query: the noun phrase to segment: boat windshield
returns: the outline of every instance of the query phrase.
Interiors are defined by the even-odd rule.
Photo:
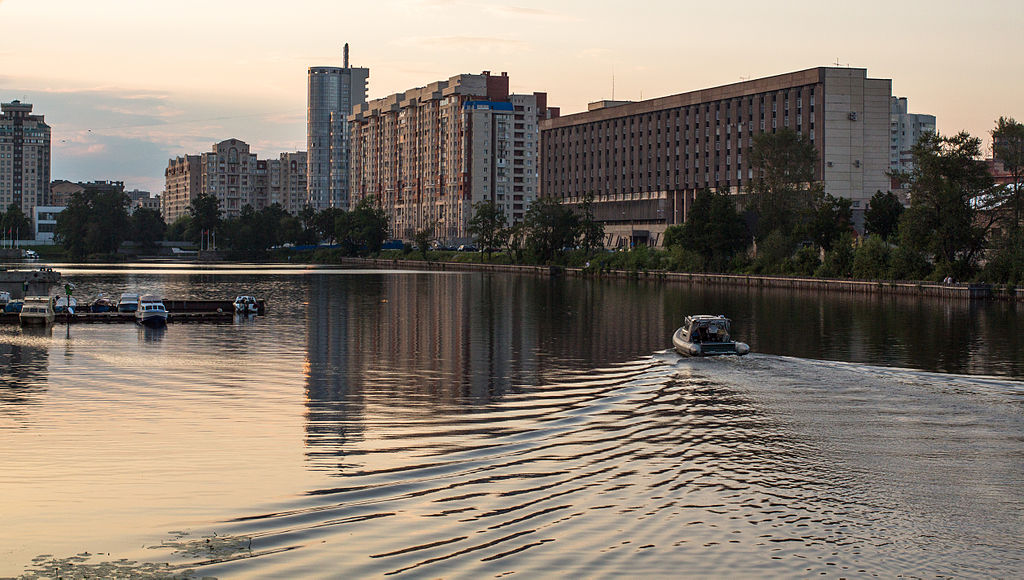
[[[713,319],[709,320],[696,320],[692,322],[690,329],[690,341],[698,343],[708,342],[712,343],[719,342],[723,343],[730,341],[729,328],[728,320],[722,319]]]

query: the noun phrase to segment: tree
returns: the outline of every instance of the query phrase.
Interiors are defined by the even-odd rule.
[[[416,231],[414,234],[414,241],[422,256],[423,260],[427,260],[427,253],[430,244],[434,238],[434,224],[430,224],[424,228]]]
[[[797,229],[803,238],[812,240],[817,246],[823,248],[826,252],[832,250],[837,239],[845,235],[850,234],[852,225],[852,200],[845,198],[838,198],[826,193],[815,193],[807,219],[801,221]]]
[[[160,215],[159,211],[146,208],[137,208],[130,218],[131,239],[146,248],[156,248],[156,241],[163,239],[167,227]]]
[[[17,203],[11,203],[0,219],[0,228],[7,239],[11,239],[30,238],[31,228],[31,224]]]
[[[120,245],[130,235],[129,220],[126,208],[129,200],[122,191],[111,191],[89,191],[73,194],[65,210],[58,214],[57,223],[55,227],[55,238],[74,259],[80,259],[89,254],[102,253],[111,254],[116,252]]]
[[[221,217],[220,203],[217,197],[209,194],[202,193],[193,198],[187,210],[192,217],[190,230],[185,233],[194,242],[201,243],[204,235],[208,235],[219,230],[222,222]]]
[[[757,216],[757,235],[761,237],[774,230],[779,229],[788,236],[799,217],[810,205],[810,191],[820,190],[820,185],[814,183],[815,167],[819,158],[813,142],[802,134],[789,129],[781,129],[774,133],[761,133],[755,136],[751,154],[751,165],[758,170],[757,177],[749,189],[752,196],[751,205]]]
[[[925,252],[933,258],[940,275],[952,275],[959,279],[967,279],[972,275],[983,250],[988,229],[991,224],[979,224],[979,212],[992,190],[993,179],[980,159],[980,140],[963,131],[953,136],[944,136],[934,133],[925,134],[912,149],[914,168],[910,173],[900,173],[900,180],[911,184],[911,207],[903,214],[900,224],[901,243],[911,244],[909,249]]]
[[[894,193],[890,192],[883,193],[879,190],[872,197],[864,214],[865,222],[865,231],[870,234],[880,235],[883,239],[888,239],[896,233],[900,218],[905,208]]]
[[[564,248],[574,245],[579,233],[579,218],[570,207],[551,197],[540,197],[533,202],[524,219],[526,233],[526,242],[537,259],[543,263],[553,260],[554,256]]]
[[[336,214],[335,221],[335,234],[347,253],[351,255],[362,253],[378,253],[389,232],[389,219],[385,211],[370,198],[362,198],[351,212],[341,212]]]
[[[473,205],[474,213],[467,225],[467,231],[476,238],[477,242],[486,253],[489,262],[494,249],[500,247],[508,234],[506,228],[507,219],[503,209],[490,200],[484,200]]]
[[[746,247],[749,238],[746,227],[732,200],[726,194],[717,194],[706,189],[697,193],[696,197],[689,210],[686,222],[677,230],[670,228],[666,232],[666,246],[676,245],[695,252],[702,257],[702,270],[722,272],[728,270],[728,265],[735,255]]]
[[[603,224],[595,219],[593,209],[593,202],[594,198],[592,193],[587,193],[584,197],[581,205],[579,219],[580,238],[579,243],[580,247],[588,254],[599,248],[603,248],[605,233]]]
[[[1013,220],[1010,229],[1016,230],[1021,227],[1022,210],[1024,212],[1024,203],[1021,198],[1021,182],[1024,171],[1024,124],[1019,123],[1012,118],[1000,117],[996,123],[996,127],[992,130],[994,158],[1002,162],[1005,170],[1010,174],[1012,181],[1012,187],[1008,194],[1013,213]]]

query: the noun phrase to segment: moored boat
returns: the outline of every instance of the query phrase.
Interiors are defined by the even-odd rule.
[[[686,317],[682,327],[676,330],[673,336],[673,345],[676,351],[683,355],[690,356],[744,355],[749,353],[749,345],[732,340],[730,335],[731,321],[723,315],[692,315]]]
[[[0,310],[4,309],[9,302],[11,301],[11,297],[10,292],[6,291],[0,291]]]
[[[98,313],[109,312],[114,309],[114,306],[109,299],[101,294],[99,294],[94,302],[89,306],[89,311]]]
[[[144,295],[139,299],[138,306],[135,312],[136,321],[142,324],[150,326],[162,326],[166,324],[168,315],[167,311],[161,299],[153,295]]]
[[[135,293],[122,293],[117,305],[117,311],[123,313],[132,313],[137,311],[139,304],[139,295]]]
[[[245,295],[241,295],[236,297],[233,304],[236,313],[253,314],[258,313],[259,305],[257,299],[253,296]]]
[[[44,325],[53,323],[55,318],[54,299],[48,296],[27,296],[24,300],[23,305],[20,311],[19,319],[22,325],[40,324]]]
[[[59,314],[66,313],[74,314],[78,306],[77,300],[72,296],[58,297],[54,306],[54,311]]]

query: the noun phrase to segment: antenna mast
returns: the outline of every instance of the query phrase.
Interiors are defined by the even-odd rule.
[[[343,51],[343,67],[347,69],[349,66],[349,44],[345,43]]]

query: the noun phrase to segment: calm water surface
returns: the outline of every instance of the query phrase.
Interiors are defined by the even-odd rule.
[[[268,316],[216,324],[174,324],[157,331],[126,324],[83,324],[43,331],[0,326],[0,576],[90,573],[95,576],[338,577],[397,575],[409,577],[838,576],[1018,577],[1024,558],[1024,312],[1014,305],[954,303],[466,273],[421,273],[274,267],[131,266],[121,267],[59,266],[83,296],[145,290],[171,298],[228,298],[248,292],[268,300]],[[670,335],[685,313],[726,313],[757,354],[708,360],[683,359],[667,349]]]

